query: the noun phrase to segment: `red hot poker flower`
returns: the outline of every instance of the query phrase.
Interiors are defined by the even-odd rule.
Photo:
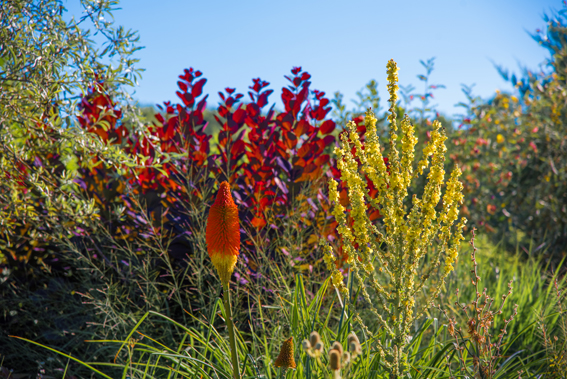
[[[220,184],[220,187],[215,201],[210,209],[207,222],[206,237],[208,252],[212,262],[218,273],[223,285],[227,285],[234,270],[239,252],[240,244],[240,226],[238,213],[238,209],[232,197],[229,184],[225,181]]]

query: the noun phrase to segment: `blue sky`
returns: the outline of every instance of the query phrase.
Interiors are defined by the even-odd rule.
[[[187,67],[201,70],[208,80],[204,91],[210,94],[208,106],[216,106],[219,100],[217,92],[228,86],[244,94],[254,78],[259,77],[271,83],[270,87],[276,91],[269,99],[281,107],[280,92],[286,82],[283,76],[288,74],[293,66],[300,66],[312,75],[312,88],[324,91],[331,97],[335,91],[341,91],[348,100],[371,79],[377,79],[382,100],[386,98],[386,62],[392,58],[398,62],[400,85],[414,84],[419,91],[422,85],[415,76],[424,72],[418,60],[436,57],[431,82],[447,86],[435,92],[435,103],[440,111],[450,115],[460,110],[453,105],[465,100],[460,84],[475,84],[474,93],[484,98],[491,97],[496,89],[510,90],[511,86],[501,79],[492,62],[518,72],[520,64],[534,70],[548,57],[548,52],[532,40],[528,33],[544,27],[543,14],[562,7],[561,0],[442,0],[308,1],[242,0],[238,1],[122,0],[115,14],[116,23],[139,31],[143,49],[136,54],[141,59],[139,66],[146,69],[133,97],[142,103],[160,103],[166,100],[177,101],[175,94],[177,77]],[[66,5],[72,15],[78,11],[77,0],[68,0]]]

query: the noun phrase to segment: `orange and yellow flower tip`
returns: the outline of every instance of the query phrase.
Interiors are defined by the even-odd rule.
[[[234,270],[239,252],[240,244],[240,226],[237,207],[232,197],[229,184],[225,181],[220,184],[220,187],[215,201],[210,209],[207,223],[206,238],[208,253],[214,266],[216,269],[223,285],[227,285]]]
[[[274,363],[274,366],[289,369],[287,368],[296,369],[296,364],[294,358],[293,337],[291,337],[284,341],[281,348],[280,352],[277,358]]]

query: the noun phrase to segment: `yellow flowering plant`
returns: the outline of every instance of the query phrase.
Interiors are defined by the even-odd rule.
[[[333,214],[337,222],[343,250],[352,283],[345,284],[344,276],[335,263],[339,259],[330,246],[324,242],[325,260],[330,270],[333,284],[345,297],[347,302],[359,290],[367,306],[374,315],[380,327],[385,330],[390,341],[383,345],[379,343],[378,350],[386,367],[393,377],[400,377],[408,370],[406,348],[410,341],[409,331],[414,322],[429,308],[442,289],[445,279],[454,268],[466,218],[459,219],[459,206],[463,200],[460,168],[456,168],[445,183],[444,157],[446,135],[439,122],[434,122],[430,140],[423,150],[423,158],[417,162],[414,155],[417,139],[407,114],[398,127],[396,116],[398,69],[395,61],[391,60],[387,64],[389,101],[390,106],[388,119],[390,128],[387,165],[383,156],[376,126],[377,119],[369,109],[365,117],[366,132],[362,141],[354,122],[349,122],[335,151],[342,182],[348,193],[348,206],[343,206],[339,200],[338,182],[331,180],[329,186],[330,199],[334,204]],[[414,194],[409,208],[408,190],[413,180],[426,172],[426,179],[421,198]],[[368,214],[376,210],[383,216],[380,222],[372,222]],[[368,335],[373,335],[357,313],[354,317]],[[370,196],[367,178],[377,190],[376,196]],[[426,301],[416,304],[416,296],[424,292]]]

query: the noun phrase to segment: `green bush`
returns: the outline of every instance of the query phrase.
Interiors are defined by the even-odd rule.
[[[540,247],[540,252],[555,258],[555,264],[566,253],[567,239],[567,133],[565,78],[564,63],[567,55],[566,44],[567,29],[561,25],[565,23],[564,13],[560,13],[557,17],[548,21],[547,31],[533,37],[551,50],[553,55],[549,63],[549,72],[539,73],[526,72],[521,80],[501,69],[502,75],[516,87],[516,94],[498,93],[487,103],[473,97],[470,88],[464,88],[470,102],[462,105],[468,110],[460,129],[451,135],[454,148],[450,149],[451,159],[463,169],[463,181],[469,202],[467,211],[474,224],[481,230],[495,233],[495,240],[504,239],[508,247],[515,248],[517,241],[524,250],[531,241]]]

